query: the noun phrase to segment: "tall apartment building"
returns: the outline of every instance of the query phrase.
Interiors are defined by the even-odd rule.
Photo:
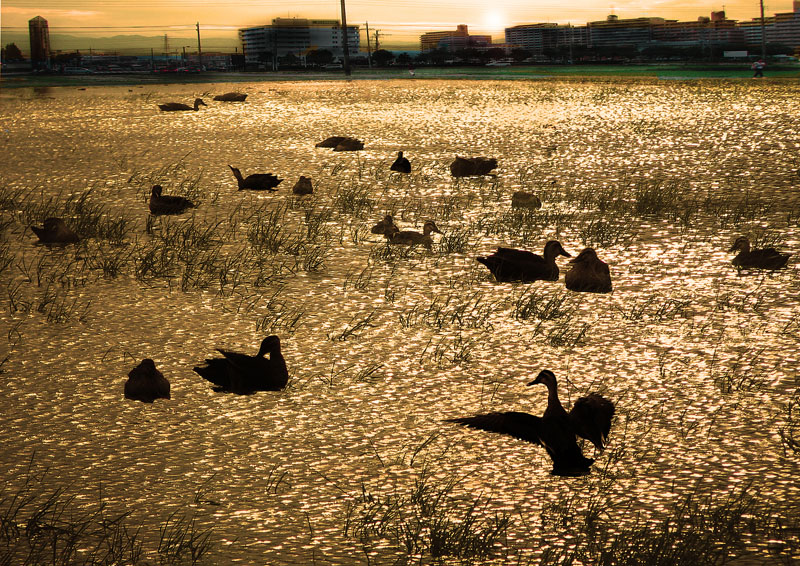
[[[344,36],[340,22],[336,20],[319,20],[295,18],[275,18],[270,25],[239,29],[239,35],[247,63],[255,63],[263,59],[264,54],[280,57],[290,54],[301,57],[314,50],[327,50],[332,52],[335,57],[342,57],[344,53]],[[357,54],[360,48],[359,35],[359,26],[347,25],[347,45],[349,54]]]
[[[34,69],[38,68],[49,67],[50,61],[50,47],[49,28],[47,20],[39,16],[37,16],[29,20],[29,38],[30,44],[31,62]]]
[[[620,19],[615,15],[609,15],[605,21],[587,22],[589,37],[589,44],[594,47],[611,46],[641,46],[652,42],[655,38],[655,30],[667,22],[673,22],[677,20],[666,20],[662,18],[651,18],[647,17],[628,19]]]
[[[535,24],[522,24],[505,29],[505,43],[517,46],[530,52],[535,55],[541,55],[545,49],[554,49],[560,47],[572,45],[588,45],[588,30],[587,26],[560,25],[552,23],[537,23]]]
[[[695,21],[684,22],[676,21],[666,21],[661,25],[655,27],[654,40],[660,44],[676,46],[686,46],[702,44],[735,44],[745,42],[744,33],[735,20],[727,19],[724,11],[716,11],[711,13],[711,17],[700,17]]]
[[[793,0],[793,12],[777,13],[770,17],[766,17],[764,23],[764,32],[766,43],[778,43],[792,47],[797,51],[800,51],[800,0]],[[760,18],[755,18],[749,21],[740,22],[739,25],[743,31],[746,43],[753,45],[761,43],[762,31]]]
[[[441,48],[451,52],[457,51],[473,47],[484,47],[491,46],[492,40],[490,35],[470,35],[468,31],[468,26],[464,24],[457,25],[457,29],[453,31],[448,31],[428,32],[421,35],[420,38],[421,51],[428,51]]]

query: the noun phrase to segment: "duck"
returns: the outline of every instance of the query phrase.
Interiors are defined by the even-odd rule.
[[[395,224],[393,220],[393,216],[386,214],[384,218],[375,225],[370,230],[372,234],[378,234],[385,235],[388,231],[399,232],[399,230]]]
[[[745,268],[751,268],[775,270],[785,267],[791,254],[778,252],[775,248],[750,249],[750,243],[747,237],[741,236],[735,240],[729,252],[739,251],[732,261],[733,265],[740,269]]]
[[[156,398],[170,399],[170,383],[156,367],[154,361],[149,358],[145,358],[135,367],[128,374],[128,379],[124,386],[124,395],[126,399],[136,400],[148,403],[153,403]]]
[[[313,192],[312,180],[309,178],[301,175],[295,185],[293,186],[292,191],[293,194],[301,195],[305,195],[312,194]]]
[[[410,230],[405,230],[401,231],[393,224],[387,228],[384,234],[387,240],[391,244],[422,245],[431,250],[433,241],[430,234],[434,232],[441,234],[442,232],[439,230],[434,221],[429,220],[424,223],[422,233]]]
[[[284,357],[281,352],[280,340],[278,336],[270,335],[263,339],[258,352],[255,356],[220,349],[216,349],[225,357],[206,359],[205,366],[194,367],[193,371],[216,386],[212,390],[219,392],[230,392],[240,394],[248,394],[258,391],[276,391],[281,390],[288,384],[289,376]],[[269,358],[264,357],[268,352]]]
[[[464,158],[456,156],[455,160],[451,163],[450,168],[451,175],[455,177],[478,176],[489,175],[491,171],[498,166],[497,160],[493,158],[478,157]]]
[[[161,111],[195,111],[199,110],[199,105],[207,106],[201,98],[196,98],[193,107],[183,103],[172,102],[160,104],[158,105]]]
[[[526,385],[544,384],[548,390],[548,405],[541,417],[522,412],[494,412],[467,417],[452,418],[445,421],[481,430],[506,434],[525,441],[544,446],[553,464],[551,475],[573,477],[587,475],[595,459],[585,457],[577,442],[577,436],[590,441],[600,453],[605,449],[615,411],[615,404],[598,393],[591,393],[576,400],[570,411],[566,411],[559,400],[555,373],[545,369],[540,372],[536,378]]]
[[[51,217],[45,219],[43,223],[43,227],[31,226],[31,230],[35,233],[38,238],[40,243],[47,244],[64,244],[77,243],[79,239],[78,235],[68,227],[61,218]]]
[[[228,165],[237,180],[239,190],[265,190],[273,192],[277,191],[276,187],[284,180],[271,173],[261,174],[253,174],[243,177],[239,169]]]
[[[363,142],[355,138],[344,136],[332,136],[316,144],[315,147],[326,148],[333,148],[333,151],[353,151],[362,150],[364,146]]]
[[[159,185],[153,185],[149,202],[149,209],[152,215],[170,215],[181,214],[190,208],[194,208],[196,205],[188,199],[180,196],[162,195],[163,188]]]
[[[240,102],[245,101],[248,95],[245,93],[232,92],[228,92],[223,94],[214,96],[212,100],[217,101]]]
[[[411,165],[408,159],[404,157],[402,151],[398,151],[397,158],[390,167],[390,170],[402,173],[409,174],[411,173]]]
[[[542,207],[541,199],[533,193],[522,191],[517,191],[513,193],[511,203],[512,208],[523,208],[538,209]]]
[[[556,256],[561,255],[567,257],[573,257],[564,250],[559,241],[551,240],[545,244],[542,257],[529,251],[502,247],[498,247],[496,252],[486,257],[477,257],[476,260],[487,267],[499,282],[521,281],[526,282],[538,280],[551,281],[557,281],[559,276],[559,269],[556,263]]]
[[[573,265],[570,270],[565,274],[565,284],[567,289],[578,292],[608,293],[612,291],[612,285],[609,268],[607,264],[598,258],[596,251],[592,248],[585,248],[578,256],[568,262]]]

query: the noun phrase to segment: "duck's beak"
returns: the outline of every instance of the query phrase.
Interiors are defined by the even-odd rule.
[[[527,384],[527,386],[531,386],[533,385],[540,384],[541,383],[540,376],[542,374],[540,374],[532,381]]]
[[[558,255],[560,255],[571,258],[572,256],[562,248]]]

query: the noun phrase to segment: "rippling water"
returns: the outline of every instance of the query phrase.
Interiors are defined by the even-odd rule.
[[[483,512],[512,514],[508,546],[532,555],[541,551],[540,528],[548,511],[576,494],[579,508],[590,495],[602,499],[610,524],[625,525],[640,513],[656,515],[689,492],[729,494],[750,486],[782,516],[797,516],[800,499],[798,454],[784,452],[780,433],[788,427],[784,405],[796,396],[800,327],[800,279],[795,258],[779,273],[736,273],[726,248],[745,233],[792,252],[800,249],[800,87],[795,83],[602,81],[534,82],[368,81],[68,89],[8,90],[0,94],[0,136],[7,151],[0,167],[5,268],[0,273],[4,362],[0,392],[0,476],[22,477],[31,457],[88,505],[101,497],[153,529],[173,511],[192,508],[202,526],[214,525],[217,563],[351,563],[364,549],[342,533],[347,510],[365,491],[378,495],[410,491],[422,473],[442,482],[457,478],[456,496],[490,498]],[[442,419],[491,410],[544,411],[546,392],[524,384],[545,367],[559,376],[564,404],[588,391],[601,391],[619,407],[609,446],[586,479],[555,478],[542,448],[495,435],[443,425]],[[590,243],[610,266],[615,290],[609,295],[572,294],[559,283],[499,284],[473,258],[503,245],[535,249],[556,237],[573,256]],[[280,334],[292,381],[285,392],[241,396],[216,394],[192,369],[219,347],[254,353],[265,333]],[[50,200],[50,212],[91,188],[87,198],[111,219],[130,219],[124,238],[90,237],[76,247],[49,249],[37,245],[30,229]],[[432,251],[389,249],[368,228],[388,212],[406,229],[433,217],[442,231]],[[147,405],[122,399],[127,371],[147,356],[172,383],[172,399]],[[164,274],[142,268],[161,235],[189,227],[212,234],[199,256],[171,255]],[[192,215],[148,221],[147,197],[154,182],[201,203]],[[497,177],[454,181],[447,169],[454,155],[497,157]],[[248,173],[273,171],[285,179],[277,194],[238,192],[228,164]],[[563,316],[548,320],[515,318],[515,305],[533,293],[562,302]],[[678,195],[683,208],[636,213],[637,190]],[[329,135],[352,135],[364,141],[365,151],[339,154],[313,145]],[[534,214],[511,213],[510,195],[521,188],[539,193],[545,206]],[[253,243],[253,227],[268,223],[285,237],[274,255]],[[156,103],[207,97],[200,112],[160,113]],[[410,158],[415,172],[407,178],[387,171],[399,149]],[[300,175],[313,177],[315,196],[297,200],[289,190]],[[250,94],[245,104],[211,102],[209,95],[238,89]],[[102,258],[119,262],[118,273],[102,269]]]

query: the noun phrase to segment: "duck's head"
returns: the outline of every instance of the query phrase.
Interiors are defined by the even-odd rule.
[[[542,370],[535,379],[527,384],[529,386],[537,384],[545,384],[548,388],[555,387],[556,383],[556,379],[554,373],[549,370]]]
[[[204,105],[202,106],[207,106],[207,104],[200,98],[196,98],[195,103],[194,101],[195,106]]]
[[[402,158],[403,156],[403,151],[398,151],[398,155],[397,153],[398,158]]]
[[[156,198],[161,197],[163,189],[161,185],[154,185],[151,190],[151,196]]]
[[[585,248],[580,254],[568,263],[579,263],[599,261],[596,251],[592,248]]]
[[[136,366],[128,373],[129,377],[139,376],[146,375],[150,375],[156,372],[155,364],[153,360],[149,358],[145,358]]]
[[[554,257],[557,255],[561,255],[567,257],[573,257],[569,253],[564,250],[562,246],[559,242],[555,240],[551,240],[546,243],[544,249],[544,253],[546,256],[551,255]]]
[[[66,228],[66,224],[62,219],[54,217],[50,217],[45,219],[43,223],[43,228],[47,231],[53,232],[62,230]]]
[[[280,338],[276,335],[270,335],[265,338],[262,342],[257,356],[261,357],[267,353],[278,352],[280,351]]]
[[[424,234],[428,234],[432,232],[435,232],[440,234],[443,233],[439,230],[434,221],[430,220],[429,220],[424,223],[423,228],[423,232]]]
[[[735,241],[729,250],[729,253],[741,250],[747,252],[750,250],[750,244],[748,238],[743,236],[739,236]]]

